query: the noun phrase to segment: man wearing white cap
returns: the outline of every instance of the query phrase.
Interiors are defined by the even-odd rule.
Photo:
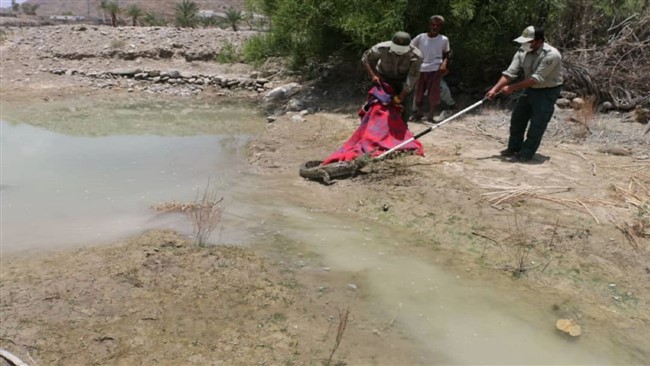
[[[410,113],[410,107],[412,103],[411,91],[414,89],[420,70],[423,58],[421,51],[411,45],[411,36],[405,32],[400,31],[395,33],[391,41],[382,42],[375,45],[366,51],[364,53],[361,60],[367,71],[373,83],[378,84],[382,82],[386,82],[393,88],[395,96],[394,102],[403,105],[402,116],[407,123]]]
[[[522,90],[511,115],[509,140],[507,148],[499,153],[503,156],[511,158],[512,162],[528,162],[532,160],[540,144],[547,126],[554,112],[555,103],[561,92],[563,80],[562,71],[562,57],[559,51],[545,42],[544,29],[537,27],[529,26],[522,32],[521,36],[513,40],[521,46],[515,54],[511,63],[507,70],[503,72],[498,82],[487,92],[486,97],[491,100],[499,92],[507,95]],[[512,84],[510,83],[523,73],[523,80]]]

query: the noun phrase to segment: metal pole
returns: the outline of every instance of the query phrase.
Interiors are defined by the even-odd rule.
[[[451,116],[437,124],[433,126],[431,126],[410,138],[378,156],[374,159],[378,160],[383,158],[387,156],[393,152],[401,148],[411,142],[439,127],[451,121],[482,104],[488,98],[483,98],[483,99],[464,109]]]

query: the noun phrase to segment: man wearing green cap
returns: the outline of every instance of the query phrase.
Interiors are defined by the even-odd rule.
[[[511,63],[507,70],[503,72],[498,82],[487,92],[486,97],[491,100],[499,93],[510,94],[519,90],[523,90],[516,103],[511,116],[509,141],[506,149],[500,152],[502,156],[510,158],[514,162],[528,162],[532,160],[540,144],[547,126],[554,112],[555,103],[561,92],[563,80],[562,71],[562,57],[559,51],[545,42],[544,29],[529,25],[515,41],[520,44],[520,48],[515,54]],[[523,73],[523,80],[512,84],[510,83]]]
[[[403,105],[402,114],[405,123],[407,122],[410,114],[410,107],[412,103],[411,91],[414,89],[420,70],[423,59],[422,54],[419,50],[411,45],[411,36],[405,32],[400,31],[395,33],[391,41],[382,42],[375,45],[366,51],[362,57],[362,61],[373,83],[380,84],[382,81],[388,83],[393,89],[395,94],[394,102]]]

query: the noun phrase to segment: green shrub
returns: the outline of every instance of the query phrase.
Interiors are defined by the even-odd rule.
[[[201,17],[199,18],[199,22],[203,27],[207,28],[211,28],[216,27],[220,25],[219,18],[216,16],[204,16],[206,17]]]
[[[245,62],[257,64],[270,57],[281,55],[286,50],[282,50],[279,45],[275,42],[273,34],[268,33],[265,33],[257,35],[250,38],[244,43],[243,50],[243,58]]]
[[[219,63],[234,63],[239,61],[239,56],[237,52],[236,47],[232,43],[226,42],[221,48],[215,58],[215,61]]]
[[[164,16],[160,15],[150,12],[147,12],[142,20],[142,23],[149,26],[164,26],[168,24],[168,21]]]
[[[304,66],[325,61],[335,55],[347,63],[358,63],[362,52],[377,42],[389,40],[395,31],[404,30],[414,36],[428,30],[428,20],[431,15],[440,14],[446,19],[443,33],[449,37],[454,54],[451,71],[460,75],[468,83],[478,85],[494,82],[509,63],[518,46],[513,41],[527,25],[544,26],[548,42],[562,49],[562,45],[588,48],[605,44],[630,23],[628,17],[648,19],[650,3],[646,0],[417,0],[248,0],[252,7],[268,16],[271,35],[252,39],[246,46],[244,55],[247,60],[259,60],[271,54],[289,57],[295,68],[304,70]],[[640,30],[637,35],[646,36],[647,32]]]

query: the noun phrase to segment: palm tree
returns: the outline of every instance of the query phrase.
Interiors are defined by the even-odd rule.
[[[243,20],[243,16],[241,11],[233,8],[230,8],[226,11],[225,16],[226,14],[226,19],[231,26],[233,30],[233,31],[237,32],[238,31],[237,24],[239,21]]]
[[[130,17],[132,18],[132,25],[135,27],[137,24],[137,19],[143,15],[143,11],[141,8],[134,4],[132,4],[126,8],[126,14]]]
[[[108,2],[107,0],[101,0],[99,7],[102,11],[103,23],[101,24],[106,24],[106,15],[107,11],[106,9]]]
[[[178,26],[183,27],[190,27],[194,28],[198,20],[197,14],[199,10],[198,5],[194,2],[190,0],[184,0],[180,3],[176,4],[176,21]]]
[[[22,3],[20,6],[23,13],[27,15],[36,15],[36,11],[40,5],[38,4],[36,4]]]
[[[120,12],[121,10],[117,4],[118,3],[112,2],[108,3],[108,0],[101,0],[100,7],[104,12],[109,14],[111,18],[111,23],[113,27],[117,27],[117,16]]]

